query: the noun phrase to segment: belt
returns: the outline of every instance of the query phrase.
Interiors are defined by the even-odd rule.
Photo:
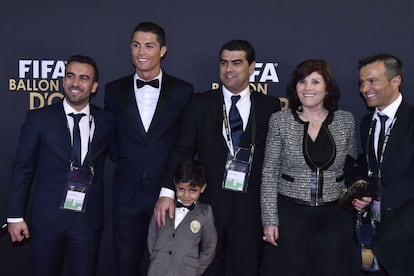
[[[317,203],[309,201],[306,201],[299,199],[286,196],[279,193],[278,196],[280,198],[284,200],[288,201],[301,205],[314,207],[329,206],[336,205],[338,201],[339,200],[336,200],[328,202],[319,202]]]

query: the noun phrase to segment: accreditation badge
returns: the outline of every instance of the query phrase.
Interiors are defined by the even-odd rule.
[[[60,206],[61,209],[73,211],[78,212],[85,212],[88,195],[89,190],[92,184],[94,173],[93,167],[85,168],[76,167],[71,164],[66,183],[63,195],[63,199]]]
[[[254,151],[254,144],[250,148],[246,148],[236,147],[233,155],[229,151],[227,158],[224,174],[222,186],[223,189],[239,192],[247,192],[248,186],[248,182],[252,163]]]

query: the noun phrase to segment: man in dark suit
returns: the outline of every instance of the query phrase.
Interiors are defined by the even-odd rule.
[[[30,237],[30,243],[33,260],[33,276],[61,276],[64,262],[67,275],[95,275],[101,232],[103,225],[104,198],[103,193],[103,172],[105,160],[114,131],[115,121],[109,113],[89,104],[91,95],[97,92],[98,84],[98,70],[93,58],[78,55],[71,57],[67,63],[63,85],[65,92],[65,98],[45,108],[29,111],[22,127],[13,170],[13,176],[9,191],[8,206],[8,228],[12,242],[18,242]],[[23,219],[31,188],[32,194],[31,216],[28,223]],[[73,119],[79,114],[80,119],[77,125]],[[34,188],[30,187],[35,177]]]
[[[116,116],[117,127],[115,142],[111,151],[111,157],[116,163],[116,169],[113,180],[113,228],[116,275],[140,275],[140,271],[145,275],[149,263],[147,251],[147,232],[154,205],[160,190],[160,175],[166,168],[167,158],[176,139],[182,114],[193,92],[192,85],[169,75],[161,69],[160,63],[167,50],[164,30],[153,22],[142,22],[136,26],[132,33],[131,44],[132,61],[136,68],[135,73],[107,84],[105,98],[105,108]]]
[[[401,61],[396,57],[389,54],[378,54],[359,61],[360,75],[360,90],[368,106],[375,109],[373,113],[368,114],[362,119],[361,126],[362,145],[367,159],[368,173],[374,185],[373,197],[367,197],[354,201],[354,206],[360,211],[367,207],[372,201],[371,210],[373,214],[372,219],[377,223],[376,232],[372,244],[373,250],[379,261],[381,275],[412,275],[413,271],[411,262],[413,257],[413,224],[408,222],[407,215],[414,216],[414,204],[410,204],[414,199],[414,108],[404,100],[400,91],[403,75],[403,67]],[[410,254],[400,255],[395,252],[406,252]],[[406,243],[399,242],[403,236]],[[381,127],[381,121],[385,122]]]
[[[195,156],[207,167],[207,180],[209,187],[202,195],[200,200],[211,205],[213,209],[218,238],[215,258],[204,275],[226,275],[226,263],[229,253],[233,275],[246,275],[250,276],[259,275],[259,271],[263,253],[262,229],[260,215],[260,184],[265,142],[268,126],[268,119],[272,113],[281,109],[279,99],[251,91],[249,87],[249,77],[255,70],[255,56],[254,49],[249,42],[242,40],[233,40],[224,44],[220,52],[219,61],[221,88],[204,93],[194,94],[183,120],[179,137],[170,158],[168,172],[163,179],[163,191],[154,211],[159,224],[164,224],[167,209],[171,218],[174,214],[173,193],[173,173],[176,166],[182,160]],[[238,162],[232,159],[240,147],[242,152],[250,154],[252,158],[249,176],[249,169],[245,162]],[[164,196],[163,192],[169,190],[172,194]],[[237,134],[241,132],[241,139]]]

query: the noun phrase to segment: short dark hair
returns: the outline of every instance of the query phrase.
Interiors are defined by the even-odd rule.
[[[202,187],[206,182],[207,181],[206,174],[206,170],[204,166],[198,161],[190,159],[188,159],[178,164],[174,177],[174,182],[177,183],[183,182],[184,183],[190,183],[190,185],[194,186],[198,186]]]
[[[248,41],[244,40],[236,39],[237,40],[232,40],[225,43],[222,47],[219,54],[219,58],[220,58],[223,50],[236,51],[244,51],[246,54],[246,58],[248,62],[249,66],[254,60],[255,62],[255,51],[253,47]]]
[[[164,29],[155,23],[151,22],[141,22],[135,27],[132,33],[131,38],[132,39],[135,33],[139,31],[142,32],[149,32],[154,34],[157,36],[157,40],[161,47],[165,46],[166,44],[166,35]]]
[[[321,59],[309,59],[311,60],[306,60],[297,65],[297,66],[293,72],[290,81],[288,85],[287,93],[289,100],[289,106],[292,110],[296,111],[300,111],[302,105],[297,95],[296,86],[299,81],[304,79],[312,73],[315,72],[319,73],[323,78],[325,82],[327,94],[324,99],[324,106],[327,110],[332,111],[336,111],[338,108],[339,92],[339,88],[330,67],[326,61]]]
[[[94,82],[98,82],[99,80],[99,72],[98,67],[94,59],[88,56],[86,56],[77,54],[69,57],[69,59],[66,64],[66,68],[71,62],[76,62],[86,64],[88,64],[92,66],[94,70]]]
[[[391,54],[385,53],[380,53],[373,55],[358,61],[358,68],[360,69],[365,66],[369,64],[371,64],[375,62],[383,62],[386,71],[385,73],[388,79],[389,80],[390,80],[396,76],[400,76],[402,82],[403,76],[403,65],[400,59],[397,57]]]

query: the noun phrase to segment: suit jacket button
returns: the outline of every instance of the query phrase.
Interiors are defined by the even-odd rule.
[[[170,251],[167,253],[170,255],[173,253]]]
[[[175,233],[174,234],[173,232],[172,237],[175,237]]]

